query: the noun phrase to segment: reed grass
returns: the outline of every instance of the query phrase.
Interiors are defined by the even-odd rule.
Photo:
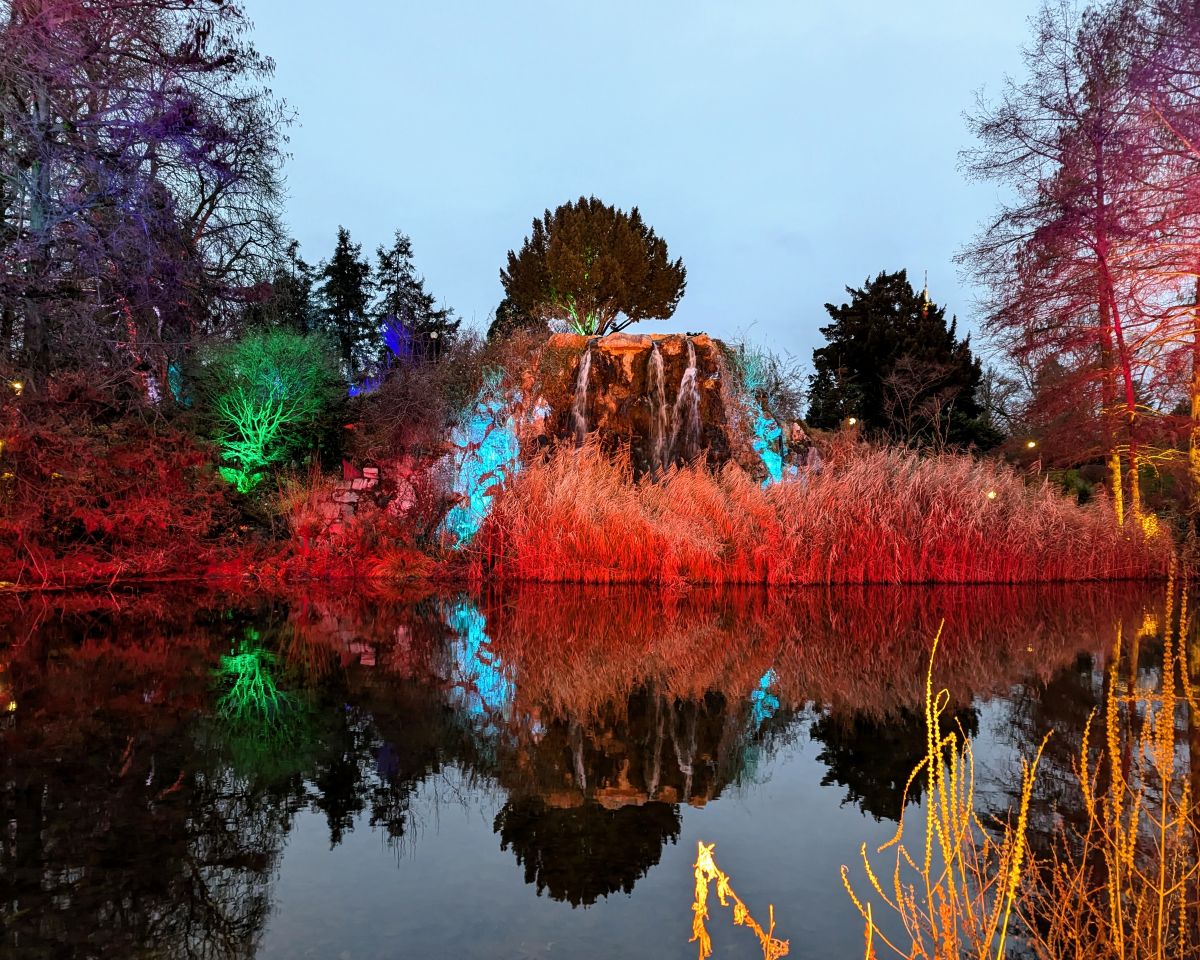
[[[713,955],[711,937],[707,929],[709,888],[715,883],[715,892],[720,905],[732,909],[734,924],[748,927],[758,940],[764,960],[776,960],[789,954],[789,941],[779,939],[774,936],[775,924],[774,906],[770,904],[768,924],[765,928],[753,918],[747,906],[733,890],[729,876],[718,867],[713,857],[714,844],[699,842],[697,859],[693,867],[695,882],[693,906],[693,934],[690,942],[698,943],[698,960],[706,960]]]
[[[1005,583],[1155,578],[1165,576],[1171,545],[1165,534],[1148,534],[1137,524],[1120,527],[1106,502],[1080,506],[1047,484],[1030,485],[1002,463],[958,455],[923,457],[909,451],[861,446],[820,473],[765,488],[733,463],[713,472],[700,464],[672,470],[663,479],[633,482],[627,459],[610,457],[591,443],[577,450],[559,449],[544,461],[531,463],[498,497],[472,551],[473,571],[478,577],[555,582],[687,584],[692,583],[839,584],[892,583]]]
[[[889,876],[876,871],[864,843],[859,853],[870,889],[884,907],[883,915],[897,918],[902,935],[882,926],[875,905],[859,896],[844,866],[841,880],[864,921],[865,959],[877,960],[881,952],[908,960],[957,960],[964,957],[1001,959],[1005,954],[1007,937],[1016,902],[1027,851],[1026,828],[1035,775],[1045,744],[1044,740],[1032,761],[1023,762],[1022,780],[1015,820],[986,825],[975,812],[975,762],[971,741],[961,730],[944,732],[941,719],[950,701],[945,689],[935,694],[931,675],[940,635],[938,631],[926,676],[925,716],[927,733],[926,755],[914,770],[905,789],[906,794],[918,777],[925,776],[924,826],[915,849],[906,844],[907,813],[902,814],[896,835],[877,852],[894,851],[894,862]]]
[[[1075,793],[1084,815],[1079,823],[1063,822],[1043,864],[1026,876],[1020,907],[1033,951],[1042,960],[1179,960],[1200,956],[1200,827],[1196,805],[1199,713],[1194,679],[1196,654],[1188,604],[1187,576],[1169,584],[1163,619],[1162,665],[1155,682],[1139,678],[1141,634],[1134,634],[1128,645],[1119,626],[1106,675],[1104,705],[1090,716],[1074,766]]]

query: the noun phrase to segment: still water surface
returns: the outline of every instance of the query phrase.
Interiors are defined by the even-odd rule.
[[[756,914],[772,903],[793,957],[862,957],[861,922],[841,886],[838,869],[893,835],[909,773],[924,751],[922,704],[929,643],[945,620],[934,680],[951,693],[954,717],[976,738],[982,807],[1005,809],[1022,758],[1054,727],[1034,832],[1053,823],[1049,803],[1100,692],[1103,663],[1118,627],[1153,644],[1159,587],[1118,587],[824,590],[801,592],[524,589],[499,595],[382,596],[325,587],[275,597],[182,589],[5,601],[0,607],[0,958],[37,958],[655,958],[690,957],[692,864],[698,840],[716,843],[716,858]],[[721,916],[712,924],[717,958],[759,957],[754,938]]]

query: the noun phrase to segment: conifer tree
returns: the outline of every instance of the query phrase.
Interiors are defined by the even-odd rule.
[[[335,250],[329,261],[322,264],[320,270],[323,325],[336,340],[344,375],[352,381],[369,364],[374,353],[377,324],[369,309],[372,286],[371,264],[362,255],[361,244],[352,243],[347,228],[339,226]]]
[[[414,268],[411,238],[397,230],[391,248],[378,247],[375,286],[378,293],[374,311],[385,331],[401,331],[414,356],[420,359],[436,359],[453,341],[460,323],[452,309],[436,307],[435,298],[424,289],[424,281]]]
[[[981,363],[971,352],[969,338],[958,339],[955,318],[946,323],[945,310],[914,291],[904,271],[880,274],[861,289],[847,288],[851,301],[840,306],[824,305],[834,322],[820,329],[828,344],[814,350],[814,374],[810,382],[810,424],[829,429],[852,416],[868,430],[904,442],[990,446],[1000,439],[985,423],[976,396],[982,375]]]
[[[522,316],[566,323],[574,332],[592,337],[616,332],[644,319],[666,319],[674,313],[686,287],[686,272],[681,259],[670,260],[666,243],[643,221],[636,206],[628,214],[593,197],[581,197],[533,221],[531,233],[518,252],[509,250],[506,269],[500,271],[507,298]]]

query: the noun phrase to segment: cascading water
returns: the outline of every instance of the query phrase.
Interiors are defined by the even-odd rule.
[[[663,357],[656,341],[652,341],[652,346],[649,363],[648,380],[651,408],[650,422],[651,444],[651,471],[656,474],[666,469],[669,464],[670,455],[667,445],[671,416],[666,394]]]
[[[580,361],[575,390],[571,411],[577,444],[582,445],[585,440],[588,431],[587,412],[587,394],[592,358],[592,346],[590,342]]]
[[[694,459],[699,454],[700,438],[700,400],[697,382],[697,365],[694,345],[690,337],[686,339],[687,349],[687,365],[681,381],[672,416],[670,455],[673,458],[681,456],[686,462]]]

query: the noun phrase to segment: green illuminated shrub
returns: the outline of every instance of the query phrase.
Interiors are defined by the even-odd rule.
[[[313,446],[325,429],[346,391],[329,345],[320,335],[300,335],[284,329],[252,331],[237,341],[215,345],[202,354],[196,373],[197,391],[214,426],[214,436],[222,455],[221,475],[243,493],[257,486],[266,470]]]

